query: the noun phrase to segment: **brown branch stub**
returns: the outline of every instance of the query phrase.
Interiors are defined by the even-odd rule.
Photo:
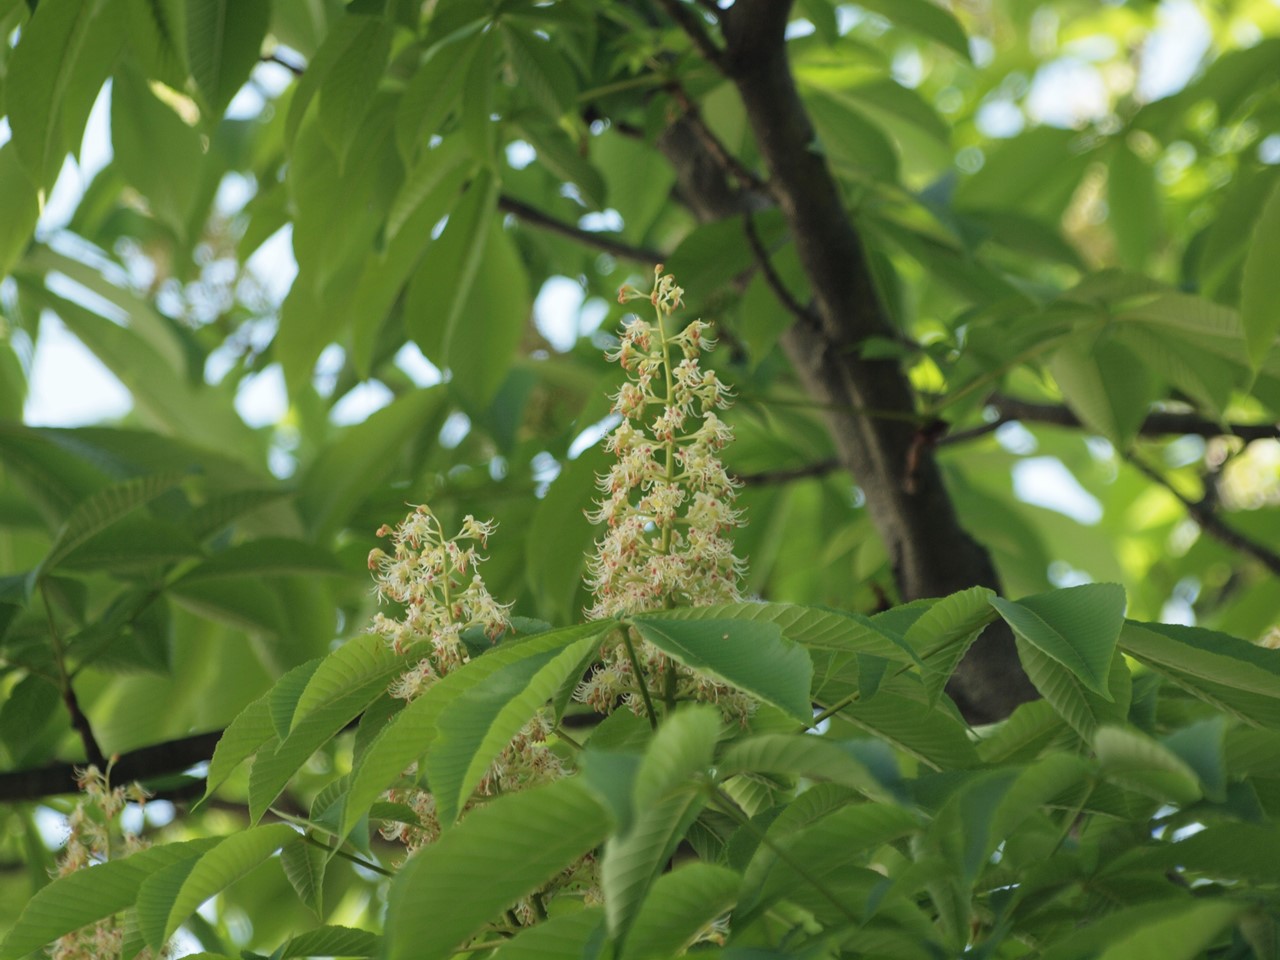
[[[498,200],[499,209],[511,214],[528,225],[571,239],[584,245],[618,258],[649,264],[661,263],[665,258],[661,252],[647,248],[633,246],[604,233],[589,231],[557,219],[519,200],[504,194]]]

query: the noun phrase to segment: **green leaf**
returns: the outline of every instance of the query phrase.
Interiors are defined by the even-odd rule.
[[[510,904],[537,889],[603,840],[612,822],[608,812],[580,781],[570,779],[498,798],[471,813],[461,824],[422,850],[403,867],[389,889],[386,925],[386,960],[434,960],[450,956]],[[449,910],[424,910],[423,904],[447,904]]]
[[[334,441],[322,450],[300,478],[298,488],[299,509],[311,530],[321,541],[345,524],[351,512],[394,468],[397,454],[412,443],[419,434],[430,428],[444,400],[443,389],[430,388],[410,391],[360,424],[349,427]]]
[[[481,169],[451,213],[442,234],[428,246],[421,265],[409,288],[406,324],[409,333],[429,358],[442,359],[465,307],[481,265],[498,196],[498,179],[487,170]]]
[[[441,357],[453,374],[452,386],[473,408],[482,409],[490,404],[505,380],[525,334],[532,307],[527,275],[521,258],[511,238],[498,220],[491,219],[482,238],[481,254],[473,280],[455,321],[447,333]]]
[[[1247,642],[1220,632],[1181,625],[1127,621],[1120,635],[1119,647],[1127,655],[1157,670],[1173,669],[1189,681],[1197,679],[1280,700],[1280,652]]]
[[[978,765],[977,754],[962,724],[952,713],[883,689],[870,701],[856,701],[844,707],[837,715],[934,769],[962,769]]]
[[[10,59],[5,78],[5,101],[15,150],[32,182],[40,189],[51,188],[69,149],[78,144],[93,102],[123,42],[127,15],[122,5],[101,0],[49,0],[40,4],[31,18],[22,28],[21,38]]]
[[[1192,901],[1176,913],[1166,918],[1138,928],[1118,938],[1100,955],[1099,960],[1190,960],[1201,955],[1201,951],[1216,940],[1220,933],[1248,907],[1246,903],[1227,901],[1197,902]]]
[[[1108,163],[1107,191],[1108,223],[1116,242],[1116,250],[1120,264],[1140,272],[1157,248],[1161,229],[1162,205],[1154,166],[1138,156],[1128,143],[1117,143]]]
[[[206,790],[201,800],[201,804],[225,781],[239,764],[276,736],[271,714],[271,690],[253,701],[236,716],[224,731],[215,748],[206,779]],[[314,663],[294,669],[299,670],[314,669]]]
[[[379,956],[383,937],[368,931],[342,926],[325,925],[292,938],[273,954],[273,960],[286,960],[297,957],[358,957],[362,958]]]
[[[257,63],[270,18],[271,4],[266,0],[186,0],[187,56],[191,75],[206,107],[208,123],[212,124],[220,120],[231,99],[247,80],[252,69]]]
[[[57,938],[83,926],[119,912],[132,904],[142,883],[151,875],[174,864],[196,860],[219,843],[219,837],[160,845],[95,866],[92,870],[76,871],[53,881],[32,896],[0,947],[0,960],[17,960]]]
[[[620,956],[622,960],[662,960],[683,954],[683,949],[694,936],[714,920],[732,907],[736,900],[741,877],[733,870],[707,863],[691,863],[665,874],[656,881],[640,909]]]
[[[863,763],[859,757],[841,742],[810,735],[763,734],[734,742],[716,762],[717,776],[724,778],[746,773],[778,774],[840,784],[874,797],[888,799],[889,795],[884,786]]]
[[[273,537],[265,537],[231,546],[214,554],[207,560],[189,570],[178,582],[242,577],[247,575],[266,576],[304,575],[309,576],[344,576],[346,572],[331,553],[307,541]]]
[[[287,845],[281,852],[281,864],[286,877],[301,901],[318,917],[323,919],[325,915],[323,907],[324,877],[330,856],[314,844],[304,842]]]
[[[134,69],[123,69],[116,72],[112,87],[111,137],[116,162],[126,181],[145,197],[152,212],[180,237],[185,237],[201,185],[205,157],[199,135],[153,94],[143,76]]]
[[[22,168],[16,147],[10,142],[0,146],[0,277],[8,276],[12,268],[32,240],[39,213],[38,192]]]
[[[1048,366],[1063,393],[1065,401],[1087,426],[1095,430],[1122,449],[1126,449],[1146,416],[1149,403],[1154,399],[1154,387],[1145,367],[1134,353],[1114,340],[1099,340],[1094,332],[1087,330],[1068,337],[1049,359]]]
[[[407,164],[413,160],[418,147],[438,132],[443,122],[458,102],[471,61],[480,45],[482,20],[476,20],[472,29],[459,31],[429,48],[417,70],[407,84],[397,109],[395,132],[398,149]]]
[[[939,600],[908,628],[905,639],[925,663],[922,679],[931,704],[936,704],[948,679],[969,648],[995,616],[990,602],[996,595],[984,587],[974,587]]]
[[[967,61],[970,55],[967,35],[952,13],[928,0],[860,0],[858,6],[881,15],[897,25],[933,40],[952,50]]]
[[[804,648],[783,636],[781,628],[775,623],[746,620],[693,620],[669,617],[654,613],[634,618],[633,622],[643,638],[690,669],[708,674],[781,709],[804,722],[811,720],[810,691],[813,673],[812,663]]]
[[[357,17],[358,25],[339,55],[327,68],[319,90],[319,120],[321,133],[336,157],[340,171],[344,169],[352,146],[356,143],[368,105],[382,79],[390,51],[393,27],[380,17]]]
[[[657,729],[635,776],[630,816],[620,816],[619,820],[631,820],[628,831],[610,837],[605,846],[600,875],[609,930],[615,941],[622,944],[649,890],[709,796],[697,779],[709,768],[721,725],[717,712],[700,705],[676,712]]]
[[[1254,228],[1244,266],[1241,295],[1241,317],[1250,360],[1254,370],[1258,370],[1273,348],[1280,329],[1280,272],[1274,267],[1280,260],[1280,184],[1272,190]]]
[[[552,42],[535,34],[504,25],[501,34],[507,54],[516,72],[520,88],[553,120],[557,120],[575,107],[577,91],[576,79],[562,52],[555,50]]]
[[[321,661],[297,701],[290,724],[290,730],[295,730],[310,714],[340,697],[371,682],[386,682],[404,664],[404,658],[390,649],[384,637],[373,633],[365,633],[348,641]]]
[[[383,661],[383,668],[359,673],[361,678],[356,686],[348,687],[334,699],[310,707],[305,714],[298,713],[288,735],[271,754],[260,750],[254,761],[250,779],[249,808],[252,821],[257,822],[279,795],[292,777],[314,753],[328,742],[386,690],[388,683],[405,667],[404,658]]]
[[[139,477],[119,482],[99,491],[76,507],[67,518],[40,566],[41,573],[53,569],[77,548],[142,506],[177,486],[186,476],[186,472],[170,472]]]
[[[1105,699],[1109,699],[1108,674],[1124,619],[1125,596],[1123,587],[1117,584],[1086,584],[1024,598],[1015,602],[993,596],[990,602],[1019,637],[1068,668],[1087,688]]]
[[[599,954],[599,948],[603,938],[604,916],[602,907],[592,907],[554,917],[522,930],[514,937],[499,947],[493,955],[493,960],[563,960],[572,956],[576,960],[594,960]]]
[[[852,177],[860,179],[869,177],[890,182],[898,177],[898,156],[891,141],[881,128],[867,119],[863,114],[823,91],[815,89],[807,93],[805,101],[818,136],[820,148],[834,168],[848,172]]]
[[[205,900],[223,890],[290,842],[301,842],[296,830],[284,823],[258,826],[226,837],[198,860],[176,891],[158,890],[154,894],[169,907],[161,937],[153,937],[144,929],[149,944],[157,950]]]
[[[1094,749],[1098,757],[1103,775],[1117,784],[1165,802],[1188,804],[1200,799],[1202,791],[1194,770],[1169,749],[1138,731],[1114,726],[1105,726],[1098,729],[1094,737]]]
[[[1036,647],[1017,636],[1016,642],[1020,660],[1029,678],[1040,693],[1081,737],[1091,740],[1097,728],[1103,724],[1123,722],[1127,715],[1131,689],[1131,676],[1123,657],[1115,657],[1111,666],[1108,684],[1109,696],[1104,698],[1084,686],[1078,676]]]
[[[501,651],[508,654],[506,666],[497,671],[487,671],[483,682],[474,685],[439,711],[436,723],[437,733],[427,757],[426,772],[435,797],[441,823],[447,827],[457,817],[491,765],[520,730],[566,683],[575,683],[582,674],[584,659],[592,655],[602,635],[613,627],[611,621],[590,623],[562,630],[545,632]],[[497,654],[497,650],[473,662],[480,663]],[[454,672],[463,674],[471,663]]]

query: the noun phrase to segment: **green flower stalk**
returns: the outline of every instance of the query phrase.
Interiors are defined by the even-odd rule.
[[[613,410],[624,419],[605,441],[617,462],[598,482],[603,496],[589,518],[608,527],[588,562],[587,582],[595,601],[586,613],[589,618],[625,617],[650,610],[731,602],[742,599],[740,583],[746,565],[734,555],[729,533],[743,522],[734,505],[738,483],[729,476],[717,455],[732,438],[732,431],[715,413],[729,405],[729,392],[713,371],[701,369],[700,355],[715,344],[707,335],[709,324],[695,319],[677,331],[673,315],[682,305],[683,291],[659,264],[649,294],[626,285],[619,293],[620,303],[647,298],[654,310],[653,322],[634,317],[625,324],[618,349],[607,356],[621,365],[629,377],[615,396]],[[744,721],[751,709],[749,699],[728,687],[702,678],[671,663],[656,649],[641,643],[634,659],[624,644],[605,652],[602,664],[576,691],[577,698],[606,713],[621,701],[640,714],[647,710],[640,688],[661,690],[669,705],[683,698],[719,703],[724,714]],[[634,678],[637,665],[644,676]]]

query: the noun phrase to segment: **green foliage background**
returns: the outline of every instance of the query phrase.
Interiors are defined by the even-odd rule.
[[[732,159],[717,181],[756,191],[769,176],[740,96],[695,41],[725,42],[708,3],[145,0],[0,0],[0,88],[11,137],[0,147],[0,794],[0,956],[20,957],[81,922],[131,907],[139,946],[177,931],[213,955],[442,957],[509,931],[485,924],[580,853],[604,845],[606,906],[558,913],[500,946],[495,957],[664,956],[732,908],[727,957],[1276,957],[1280,850],[1280,655],[1257,644],[1279,620],[1280,465],[1275,424],[1280,403],[1280,7],[1270,0],[1196,4],[1211,45],[1186,86],[1151,101],[1134,85],[1169,3],[801,1],[791,10],[786,54],[815,138],[863,246],[893,334],[859,341],[859,357],[888,357],[908,372],[921,455],[936,456],[961,523],[992,555],[1003,586],[904,604],[890,558],[828,423],[780,346],[815,285],[780,210],[709,222],[673,168],[670,130],[682,119]],[[614,294],[662,259],[723,336],[711,361],[737,394],[728,465],[746,480],[748,587],[767,604],[642,618],[630,626],[675,654],[728,631],[800,668],[770,673],[709,661],[766,703],[750,731],[726,731],[698,708],[676,711],[654,731],[619,720],[588,739],[579,777],[488,804],[403,868],[369,828],[380,792],[431,745],[440,717],[397,714],[408,737],[375,739],[393,714],[381,692],[403,662],[360,636],[374,608],[365,560],[377,528],[422,501],[452,521],[470,513],[499,520],[485,572],[492,593],[558,628],[493,650],[514,662],[598,639],[580,620],[586,506],[605,455],[576,441],[604,418],[620,377],[600,356],[623,313]],[[67,810],[58,764],[85,759],[92,743],[180,804],[172,824],[152,807],[153,850],[50,886],[49,810]],[[23,424],[32,353],[55,316],[128,388],[133,408],[119,421],[63,430]],[[1015,631],[1020,661],[1043,698],[975,733],[941,689],[970,642],[997,618]],[[108,81],[112,154],[62,225],[39,216]],[[1027,120],[1037,76],[1072,64],[1101,79],[1106,107],[1067,128]],[[1014,496],[1013,471],[1033,455],[1058,459],[1101,507],[1090,524]],[[531,323],[534,297],[552,277],[579,284],[588,334],[558,350]],[[234,406],[238,391],[278,364],[290,402],[279,422],[251,428]],[[257,251],[286,228],[299,274],[278,304]],[[374,381],[390,401],[356,424],[333,414],[341,400]],[[393,880],[306,845],[269,807],[346,852],[398,873]],[[415,348],[448,376],[424,388],[401,352]],[[799,735],[805,694],[831,718],[823,736]],[[231,724],[209,769],[210,802],[191,812],[216,735]],[[453,714],[493,745],[495,716]],[[451,787],[461,807],[478,746]],[[1189,610],[1199,628],[1157,623]],[[1020,120],[995,136],[993,110]]]

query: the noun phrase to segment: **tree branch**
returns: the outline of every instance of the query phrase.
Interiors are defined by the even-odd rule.
[[[790,468],[784,468],[741,475],[736,478],[745,486],[765,486],[824,476],[843,468],[838,458],[828,458]]]
[[[1150,413],[1140,427],[1139,434],[1143,436],[1193,435],[1209,438],[1221,436],[1236,436],[1248,442],[1263,439],[1280,439],[1280,424],[1223,424],[1192,414],[1158,411]],[[1005,422],[1018,421],[1043,423],[1071,427],[1083,426],[1078,417],[1065,406],[1029,402],[996,394],[987,403],[998,412],[999,418],[989,429],[993,429]]]
[[[180,773],[192,766],[210,759],[223,731],[219,730],[181,738],[141,748],[118,756],[115,760],[111,774],[113,782],[120,783],[151,780]],[[55,763],[43,767],[0,773],[0,802],[36,801],[45,797],[78,791],[75,770],[80,765],[69,763]]]
[[[1274,574],[1280,576],[1280,555],[1248,538],[1224,522],[1217,513],[1208,494],[1203,499],[1196,501],[1184,496],[1165,476],[1136,456],[1126,455],[1124,459],[1142,474],[1168,491],[1180,502],[1203,531],[1228,547],[1259,561]]]
[[[527,224],[570,239],[615,257],[647,264],[655,264],[664,261],[664,255],[655,250],[630,245],[607,234],[586,230],[554,218],[521,201],[504,194],[499,196],[498,205],[501,210],[513,215]]]

